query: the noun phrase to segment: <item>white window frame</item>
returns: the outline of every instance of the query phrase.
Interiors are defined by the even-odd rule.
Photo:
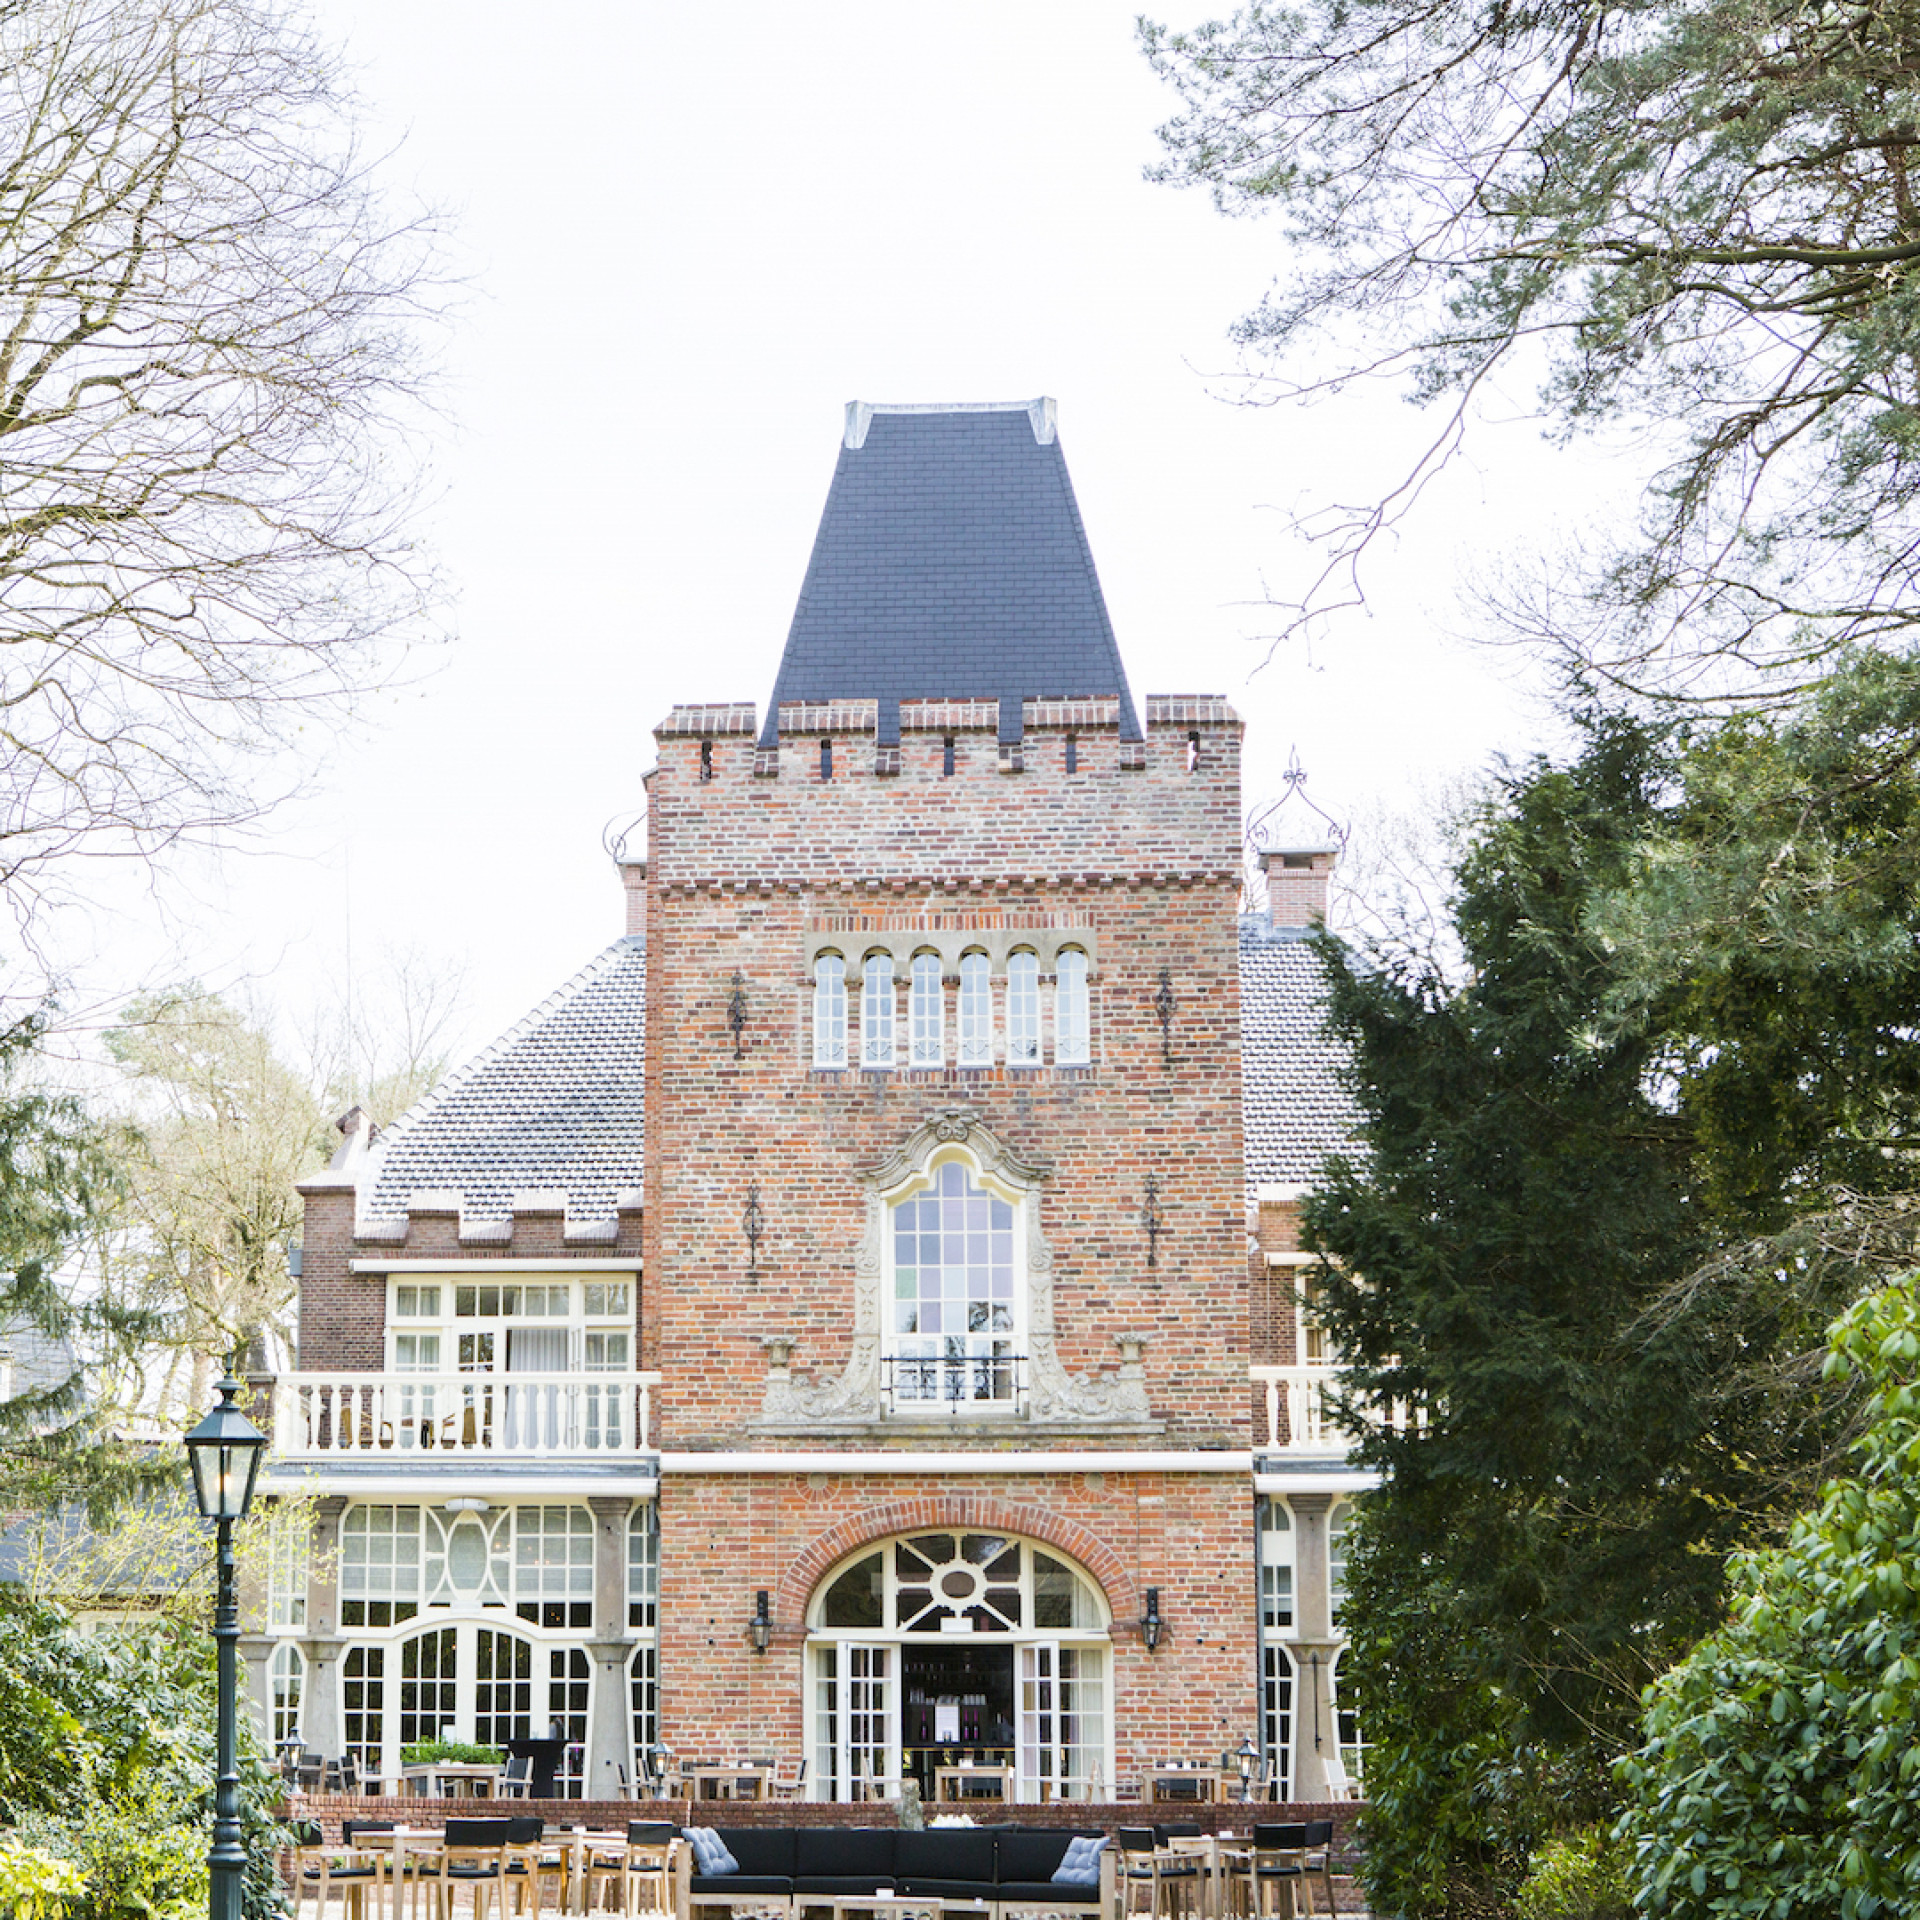
[[[958,1001],[958,1064],[963,1068],[992,1066],[994,1059],[994,1034],[992,968],[988,954],[976,948],[963,954],[960,963],[960,985]]]
[[[1297,1534],[1289,1506],[1280,1497],[1268,1497],[1261,1502],[1257,1537],[1260,1618],[1265,1635],[1293,1638],[1298,1634],[1297,1587]]]
[[[1054,1059],[1058,1066],[1083,1066],[1091,1063],[1090,1031],[1089,960],[1084,949],[1064,946],[1056,956],[1054,1006]]]
[[[914,1070],[935,1070],[944,1066],[944,983],[941,958],[934,952],[922,950],[911,957],[909,981],[909,1063]]]
[[[1030,1070],[1042,1066],[1044,1059],[1041,1024],[1038,952],[1024,946],[1009,953],[1006,980],[1006,1063],[1010,1069]]]
[[[816,1070],[844,1070],[847,1065],[847,1006],[846,967],[844,957],[837,953],[823,953],[816,959],[814,971],[813,1026],[813,1065]]]
[[[306,1679],[306,1660],[301,1648],[293,1642],[283,1642],[274,1648],[269,1665],[268,1686],[269,1747],[276,1752],[288,1744],[299,1740]]]
[[[883,1264],[881,1355],[894,1369],[893,1413],[908,1417],[1011,1417],[1017,1415],[1026,1397],[1025,1369],[1031,1358],[1028,1192],[990,1175],[963,1145],[937,1150],[913,1176],[885,1196],[882,1224]],[[899,1209],[939,1189],[944,1168],[957,1166],[966,1182],[991,1204],[997,1202],[1009,1208],[1007,1328],[993,1327],[966,1329],[900,1330]],[[902,1395],[900,1369],[920,1360],[936,1371],[942,1391],[930,1396],[917,1389]],[[988,1391],[952,1395],[946,1376],[954,1369],[963,1386],[971,1379]],[[996,1300],[990,1289],[983,1303],[966,1296],[966,1305],[985,1304],[990,1314]],[[917,1280],[914,1302],[924,1309],[929,1297]],[[942,1268],[955,1264],[947,1252],[942,1229]],[[927,1342],[940,1342],[941,1351],[927,1351]]]
[[[882,949],[868,953],[862,963],[860,1066],[866,1071],[890,1071],[896,1066],[896,1044],[895,967],[892,955]]]
[[[598,1276],[582,1279],[556,1271],[499,1277],[445,1275],[431,1281],[390,1277],[386,1321],[386,1367],[392,1373],[508,1374],[513,1333],[564,1328],[567,1352],[560,1373],[633,1371],[634,1346],[634,1285],[630,1278]],[[543,1311],[506,1310],[509,1300],[522,1309],[537,1290]],[[565,1312],[552,1311],[558,1289],[566,1289]],[[470,1311],[461,1311],[462,1296],[473,1295]],[[519,1370],[551,1375],[555,1368]],[[486,1312],[490,1295],[498,1310]],[[481,1341],[491,1342],[483,1359]]]

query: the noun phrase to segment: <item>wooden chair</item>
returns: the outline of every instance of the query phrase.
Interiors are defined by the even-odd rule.
[[[1310,1876],[1319,1875],[1326,1897],[1326,1906],[1329,1917],[1337,1914],[1330,1868],[1330,1853],[1335,1830],[1334,1822],[1330,1820],[1305,1822],[1304,1853],[1304,1875],[1310,1888]]]
[[[529,1754],[509,1755],[497,1789],[498,1796],[525,1798],[529,1795],[532,1763]]]
[[[515,1851],[507,1839],[511,1822],[503,1819],[447,1820],[439,1863],[440,1910],[444,1920],[452,1920],[456,1890],[464,1886],[472,1889],[472,1920],[483,1920],[492,1909],[492,1896],[498,1894],[500,1920],[505,1920],[514,1886],[510,1871]]]
[[[349,1835],[339,1844],[327,1844],[320,1824],[308,1821],[295,1825],[293,1855],[293,1909],[297,1920],[302,1900],[311,1892],[314,1900],[315,1920],[325,1920],[329,1903],[336,1890],[340,1895],[343,1913],[364,1912],[367,1890],[379,1891],[384,1883],[380,1863],[354,1848]]]
[[[1343,1760],[1336,1754],[1325,1757],[1324,1765],[1328,1798],[1335,1801],[1356,1800],[1363,1798],[1363,1786],[1348,1774]]]
[[[1198,1905],[1200,1864],[1197,1860],[1177,1858],[1163,1852],[1154,1827],[1119,1827],[1116,1878],[1120,1920],[1137,1913],[1151,1920],[1184,1920]]]
[[[1298,1882],[1304,1890],[1307,1914],[1314,1914],[1311,1890],[1307,1877],[1306,1826],[1301,1823],[1256,1824],[1253,1828],[1252,1843],[1241,1870],[1245,1878],[1246,1911],[1257,1917],[1281,1912],[1278,1893],[1281,1882]]]
[[[629,1916],[641,1914],[666,1915],[675,1912],[674,1862],[680,1842],[676,1827],[670,1822],[629,1822],[619,1881],[622,1910]]]
[[[808,1759],[802,1756],[796,1764],[784,1758],[777,1763],[767,1781],[767,1794],[770,1799],[793,1801],[804,1797],[809,1765]]]

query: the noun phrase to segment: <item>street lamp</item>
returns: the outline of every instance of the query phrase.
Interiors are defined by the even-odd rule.
[[[1240,1785],[1240,1798],[1244,1802],[1251,1798],[1251,1782],[1255,1764],[1258,1757],[1250,1739],[1244,1735],[1236,1754]]]
[[[210,1855],[210,1920],[240,1920],[246,1860],[239,1821],[236,1745],[236,1656],[239,1633],[231,1527],[248,1512],[266,1438],[233,1402],[240,1387],[230,1371],[219,1385],[220,1403],[184,1438],[201,1516],[217,1522],[218,1579],[214,1633],[218,1647],[217,1768],[214,1835]]]

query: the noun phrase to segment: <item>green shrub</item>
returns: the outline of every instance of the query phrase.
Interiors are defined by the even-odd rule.
[[[1519,1920],[1631,1920],[1632,1908],[1627,1886],[1628,1851],[1607,1826],[1596,1825],[1578,1832],[1552,1839],[1534,1853],[1516,1902]]]
[[[504,1765],[504,1751],[499,1747],[468,1742],[437,1739],[413,1743],[403,1747],[401,1756],[403,1765],[423,1765],[443,1762],[461,1764]]]
[[[74,1910],[74,1899],[83,1889],[83,1876],[76,1866],[52,1854],[24,1844],[13,1835],[0,1835],[0,1911],[18,1920],[62,1920]]]

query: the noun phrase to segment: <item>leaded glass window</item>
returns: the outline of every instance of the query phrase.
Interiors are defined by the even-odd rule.
[[[937,954],[921,953],[913,958],[910,980],[910,1041],[911,1065],[917,1069],[940,1068],[944,1061],[942,966]]]
[[[1090,1061],[1090,1046],[1087,955],[1078,948],[1066,948],[1059,953],[1056,964],[1055,1019],[1055,1060],[1057,1065],[1084,1065]]]
[[[838,954],[823,954],[815,963],[813,1066],[819,1069],[844,1069],[847,1063],[847,1010],[844,960]]]
[[[993,1020],[990,963],[986,953],[976,951],[963,954],[960,965],[959,1026],[959,1063],[962,1067],[991,1065],[993,1060]]]
[[[1014,1206],[974,1183],[965,1165],[951,1159],[936,1169],[930,1187],[892,1206],[894,1295],[891,1334],[892,1391],[895,1403],[955,1404],[1012,1400],[1016,1397],[1019,1315],[1015,1294]]]
[[[861,1064],[866,1069],[891,1069],[895,1062],[894,964],[890,954],[877,953],[867,956],[863,970],[861,1016],[862,1039]]]
[[[1038,1066],[1041,1061],[1040,1017],[1037,956],[1031,950],[1020,949],[1009,957],[1007,995],[1007,1061],[1010,1066]]]

